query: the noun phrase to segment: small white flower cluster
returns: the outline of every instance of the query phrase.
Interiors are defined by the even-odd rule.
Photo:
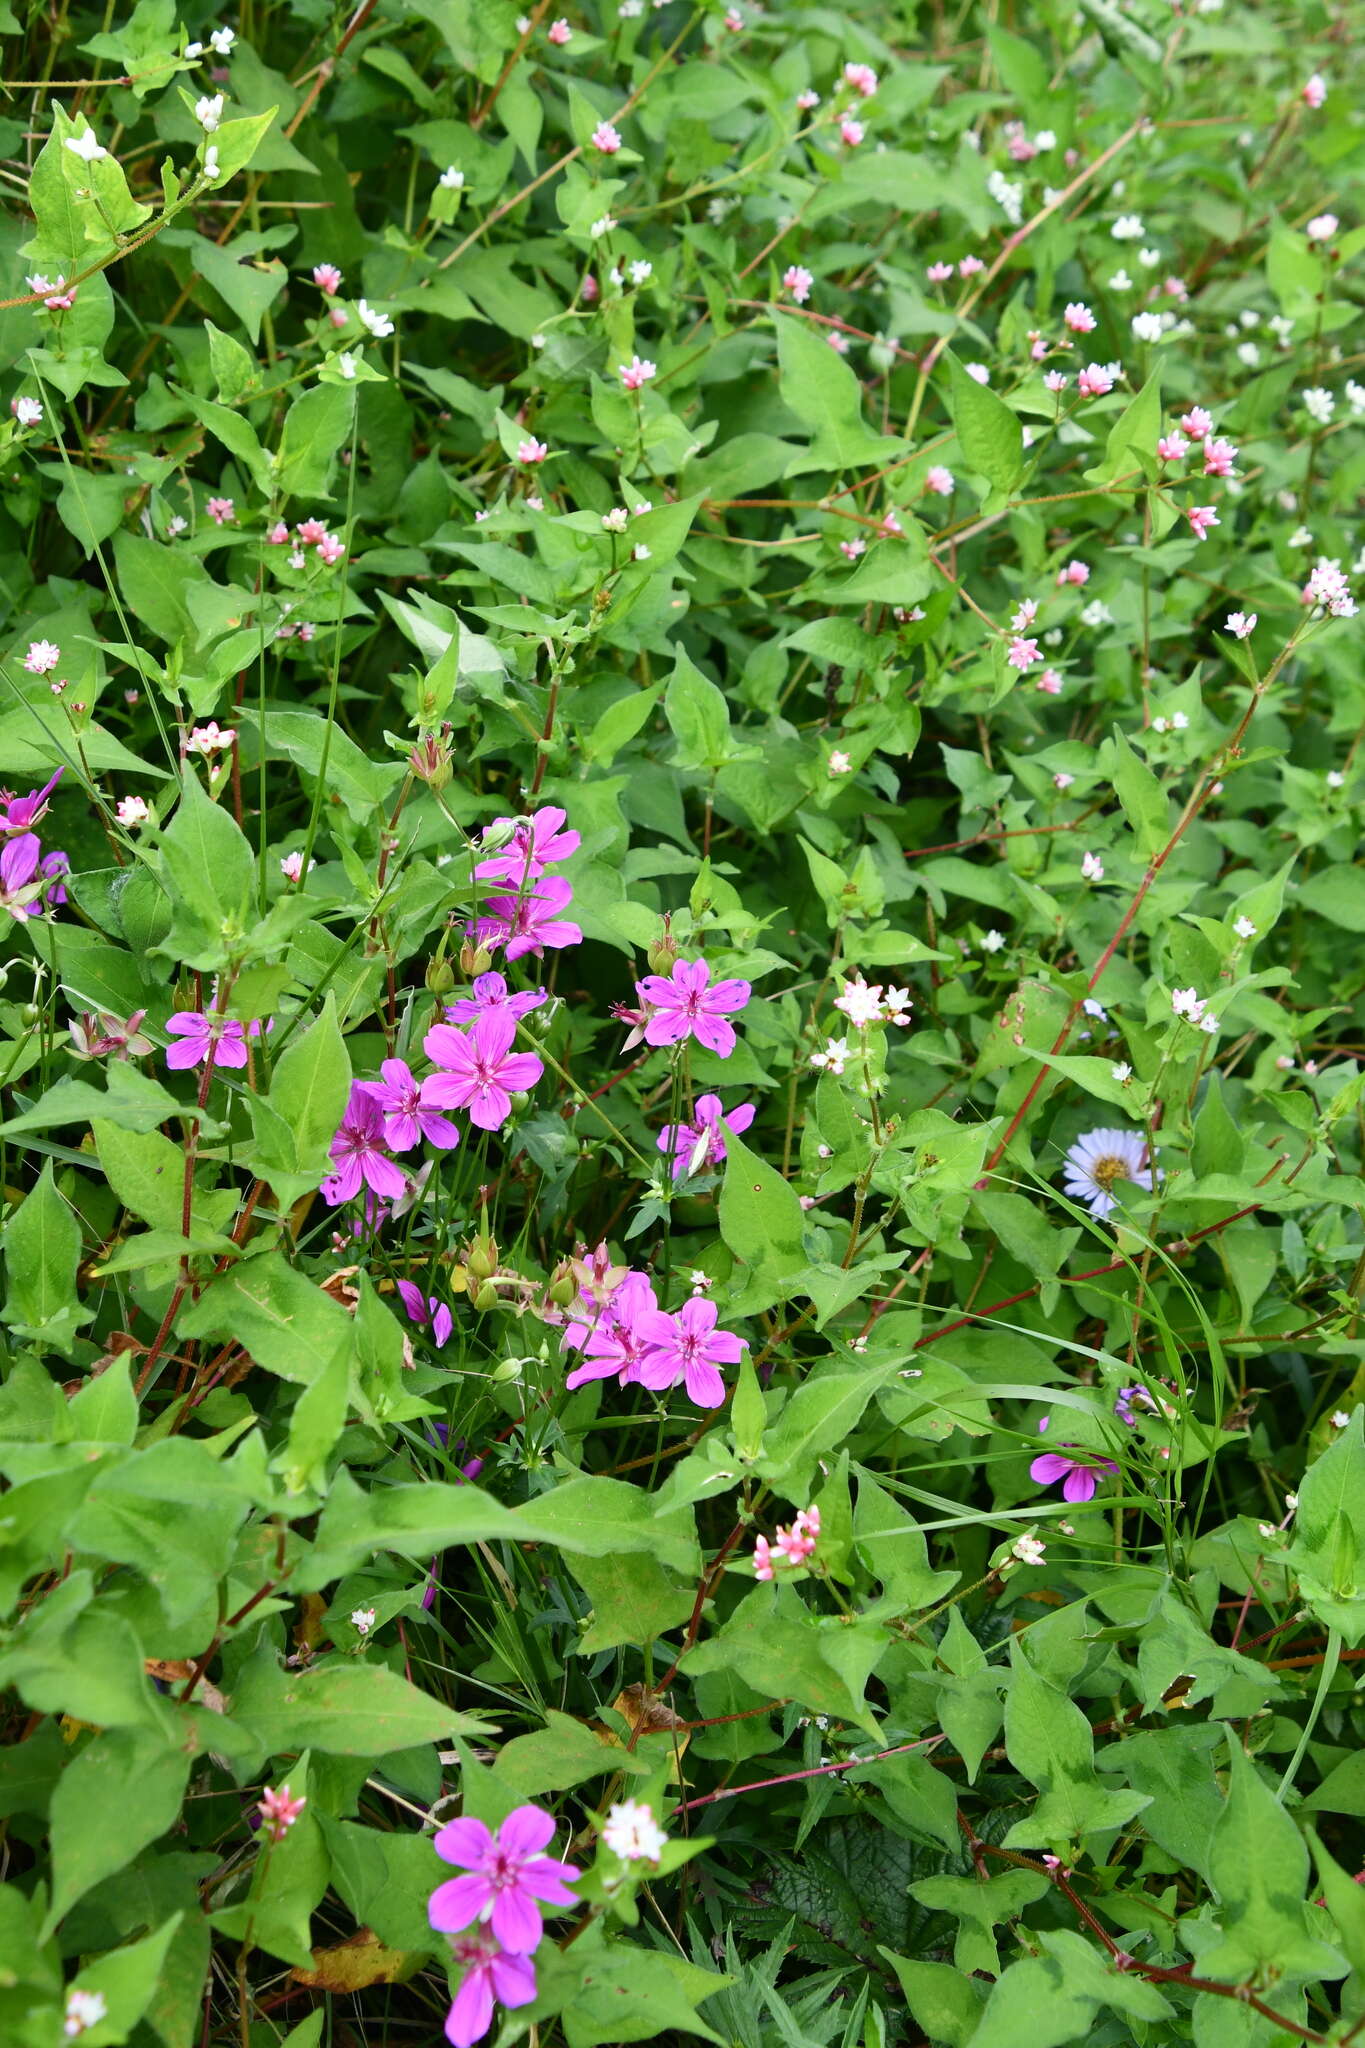
[[[645,1861],[657,1863],[669,1838],[656,1821],[650,1807],[643,1802],[628,1800],[611,1807],[601,1830],[601,1841],[605,1847],[625,1862]]]
[[[1218,1020],[1208,1012],[1207,1003],[1209,999],[1199,997],[1195,988],[1172,990],[1171,1005],[1176,1017],[1200,1029],[1208,1035],[1216,1035],[1219,1029]]]
[[[910,1023],[910,998],[908,989],[870,985],[859,972],[852,981],[845,981],[841,993],[834,1001],[834,1007],[842,1012],[856,1029],[863,1030],[873,1023],[888,1022],[903,1026]]]
[[[1334,617],[1354,617],[1357,607],[1349,592],[1346,576],[1338,560],[1319,557],[1302,593],[1302,601],[1305,606],[1322,606]]]
[[[1000,170],[990,172],[986,182],[988,193],[1001,209],[1010,225],[1016,227],[1022,224],[1023,214],[1024,187],[1022,182],[1009,180]]]

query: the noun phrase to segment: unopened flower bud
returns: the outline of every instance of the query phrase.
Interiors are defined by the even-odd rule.
[[[448,994],[454,985],[455,979],[454,970],[448,958],[442,955],[432,958],[427,964],[424,974],[424,983],[427,990],[438,997]]]
[[[485,1279],[473,1300],[473,1307],[480,1312],[487,1312],[496,1306],[499,1299],[498,1292],[491,1280]]]
[[[665,977],[669,976],[673,964],[679,956],[680,948],[670,932],[666,931],[647,947],[647,960],[651,972]]]
[[[495,1369],[491,1377],[495,1383],[502,1384],[519,1382],[523,1375],[523,1360],[510,1358],[502,1361]]]
[[[450,747],[440,735],[429,733],[422,736],[410,752],[409,765],[413,774],[437,792],[449,785],[452,775]]]
[[[525,1111],[529,1105],[530,1097],[527,1091],[512,1091],[510,1098],[511,1108],[519,1114]]]
[[[471,940],[466,940],[462,945],[459,956],[459,963],[462,971],[468,976],[472,978],[489,971],[492,961],[491,953],[484,947]]]
[[[569,1260],[561,1260],[552,1273],[547,1291],[551,1301],[562,1308],[573,1304],[580,1290]]]
[[[470,1272],[478,1279],[482,1281],[490,1279],[497,1272],[497,1246],[490,1241],[484,1240],[476,1240],[469,1253],[465,1262]]]

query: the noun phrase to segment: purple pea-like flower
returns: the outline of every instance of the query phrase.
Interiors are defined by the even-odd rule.
[[[460,1143],[459,1129],[440,1113],[431,1094],[432,1077],[418,1082],[405,1062],[396,1058],[383,1061],[380,1069],[382,1080],[363,1084],[383,1113],[384,1138],[391,1150],[400,1153],[413,1149],[425,1139],[438,1148],[451,1149]]]
[[[405,1175],[385,1150],[382,1111],[364,1083],[353,1083],[345,1115],[329,1149],[337,1171],[322,1182],[321,1193],[330,1207],[355,1198],[364,1185],[382,1200],[395,1200],[406,1191]]]
[[[543,1931],[539,1906],[564,1907],[577,1903],[569,1887],[579,1878],[579,1870],[543,1853],[555,1833],[554,1817],[536,1805],[526,1804],[512,1810],[495,1836],[482,1821],[466,1816],[447,1824],[434,1838],[436,1853],[466,1873],[437,1886],[428,1901],[431,1927],[450,1935],[476,1924],[489,1928],[494,1939],[512,1955],[528,1955],[538,1945]]]
[[[400,1278],[395,1285],[404,1304],[409,1320],[420,1327],[429,1329],[434,1344],[439,1348],[444,1346],[453,1333],[453,1318],[449,1307],[436,1296],[425,1297],[417,1284]]]

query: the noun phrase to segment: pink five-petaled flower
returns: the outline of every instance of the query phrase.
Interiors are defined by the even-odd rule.
[[[306,1796],[292,1797],[287,1783],[276,1789],[266,1788],[258,1808],[263,1825],[271,1841],[278,1843],[297,1820],[306,1804]]]
[[[819,1508],[814,1506],[807,1510],[799,1511],[790,1529],[779,1527],[772,1545],[762,1534],[756,1539],[753,1558],[755,1579],[764,1582],[774,1579],[774,1551],[780,1561],[796,1566],[801,1565],[814,1550],[821,1531]]]
[[[525,465],[534,465],[543,462],[549,453],[548,444],[542,442],[530,435],[519,442],[516,452],[516,460]]]
[[[1180,418],[1180,428],[1188,435],[1201,440],[1211,432],[1213,424],[1212,415],[1202,406],[1194,405]]]
[[[644,1032],[645,1043],[658,1047],[677,1043],[690,1036],[721,1058],[729,1058],[735,1047],[735,1033],[725,1016],[743,1009],[751,997],[751,983],[740,979],[727,979],[708,987],[711,971],[708,962],[676,959],[668,979],[653,973],[636,982],[637,992],[651,1011]]]
[[[453,1331],[453,1319],[450,1309],[437,1296],[425,1297],[418,1285],[405,1279],[398,1279],[396,1285],[410,1321],[421,1327],[430,1329],[433,1343],[439,1348],[445,1345]]]
[[[1224,629],[1240,640],[1246,639],[1254,629],[1259,615],[1253,612],[1248,614],[1239,611],[1228,614]]]
[[[475,978],[469,997],[460,998],[446,1006],[444,1013],[447,1022],[455,1024],[470,1024],[486,1012],[504,1008],[517,1020],[543,1005],[548,998],[546,989],[510,994],[504,976],[491,971]]]
[[[503,880],[515,888],[537,883],[549,865],[566,859],[579,848],[581,835],[575,830],[562,830],[566,816],[564,809],[551,806],[540,809],[527,820],[498,819],[484,833],[485,840],[500,828],[513,827],[510,838],[500,851],[476,864],[473,875],[480,880]]]
[[[748,1129],[756,1113],[753,1105],[740,1105],[728,1112],[723,1111],[719,1096],[704,1093],[697,1098],[692,1119],[684,1123],[664,1126],[657,1139],[658,1150],[673,1154],[673,1175],[675,1179],[722,1163],[726,1157],[725,1131],[738,1135]]]
[[[1314,73],[1306,81],[1301,89],[1301,98],[1309,108],[1316,111],[1324,104],[1327,97],[1327,84],[1320,74]]]
[[[364,1084],[383,1114],[383,1132],[386,1144],[395,1152],[410,1151],[425,1139],[440,1149],[451,1149],[460,1143],[460,1132],[436,1108],[431,1097],[432,1077],[418,1083],[407,1064],[400,1059],[387,1059],[381,1063],[381,1081]]]
[[[312,274],[313,283],[328,296],[334,296],[339,292],[342,281],[342,272],[335,264],[323,263],[314,267]]]
[[[468,1966],[447,2015],[444,2031],[451,2048],[470,2048],[484,2037],[492,2024],[495,2001],[510,2010],[532,2002],[536,1995],[536,1976],[530,1956],[507,1952],[481,1929],[454,1937],[450,1945],[455,1962]]]
[[[618,372],[625,390],[638,390],[657,375],[657,365],[649,359],[643,359],[636,353],[630,363],[618,365]]]
[[[494,1835],[483,1822],[467,1816],[449,1823],[436,1834],[433,1846],[442,1860],[466,1872],[437,1886],[429,1898],[429,1920],[434,1930],[455,1935],[475,1923],[488,1927],[500,1946],[513,1955],[529,1955],[540,1942],[543,1930],[539,1904],[562,1908],[577,1903],[569,1887],[580,1877],[578,1869],[543,1853],[556,1832],[553,1816],[532,1803],[514,1809]]]
[[[442,1071],[423,1084],[427,1101],[434,1106],[465,1108],[473,1124],[485,1130],[498,1130],[511,1114],[511,1094],[535,1086],[544,1072],[542,1061],[533,1054],[510,1052],[518,1022],[507,1007],[485,1011],[465,1033],[447,1024],[433,1026],[423,1040],[426,1054]]]
[[[719,1407],[725,1398],[725,1384],[718,1366],[738,1363],[746,1340],[715,1328],[718,1312],[713,1302],[693,1296],[675,1314],[660,1310],[645,1311],[637,1318],[637,1328],[646,1343],[645,1355],[639,1370],[640,1382],[653,1391],[664,1391],[684,1382],[688,1396],[701,1408]]]
[[[591,145],[603,155],[613,155],[619,152],[622,146],[622,136],[610,121],[602,120],[590,136]]]
[[[246,1067],[248,1055],[245,1027],[242,1022],[215,1011],[209,1013],[195,1012],[176,1012],[167,1019],[167,1032],[181,1041],[166,1047],[166,1064],[170,1070],[183,1070],[199,1065],[212,1057],[215,1067],[237,1069]]]
[[[1187,509],[1187,517],[1194,532],[1196,539],[1202,541],[1210,529],[1221,524],[1213,506],[1192,506]]]
[[[1006,655],[1006,665],[1025,673],[1040,657],[1039,641],[1035,638],[1016,635],[1010,640]]]
[[[1077,382],[1078,393],[1084,397],[1106,395],[1113,389],[1115,378],[1110,366],[1091,363],[1080,371]]]
[[[321,1193],[330,1207],[357,1197],[364,1184],[381,1200],[395,1200],[405,1192],[407,1184],[403,1173],[385,1150],[383,1113],[366,1083],[353,1083],[346,1112],[330,1146],[330,1155],[337,1170],[322,1183]]]
[[[839,126],[841,139],[850,148],[858,146],[864,138],[865,126],[847,115],[840,120]]]
[[[1076,1447],[1067,1445],[1061,1451],[1045,1453],[1034,1459],[1030,1466],[1030,1477],[1036,1484],[1048,1486],[1063,1481],[1063,1499],[1073,1503],[1085,1502],[1092,1499],[1103,1477],[1117,1472],[1118,1466],[1106,1458],[1098,1458],[1093,1462],[1064,1455],[1064,1451]]]
[[[564,46],[570,41],[572,34],[571,26],[566,18],[558,18],[551,25],[547,33],[549,42],[557,46]]]
[[[804,304],[810,296],[814,281],[812,273],[803,266],[791,264],[785,272],[782,279],[783,288],[789,291],[797,304]]]
[[[560,916],[572,899],[572,887],[563,878],[547,875],[529,892],[489,899],[484,917],[477,922],[476,935],[485,946],[504,945],[509,963],[527,953],[540,954],[547,947],[554,949],[580,944],[583,936],[579,925]]]
[[[1064,324],[1072,332],[1084,333],[1093,331],[1097,324],[1094,314],[1084,302],[1073,302],[1066,305],[1064,313]]]
[[[1156,449],[1159,459],[1163,462],[1180,460],[1188,453],[1189,443],[1183,435],[1175,431],[1160,437],[1157,442]]]
[[[935,465],[928,470],[925,477],[925,488],[934,495],[951,496],[955,488],[955,480],[952,471],[941,465]]]
[[[844,64],[843,75],[845,82],[853,87],[864,99],[873,96],[877,90],[878,80],[876,71],[868,64],[861,62],[848,62]]]
[[[219,527],[235,518],[235,504],[233,499],[224,497],[211,497],[207,502],[205,507],[206,515]]]

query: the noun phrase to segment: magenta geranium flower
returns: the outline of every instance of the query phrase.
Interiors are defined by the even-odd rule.
[[[1087,1502],[1092,1499],[1103,1478],[1118,1472],[1118,1465],[1100,1456],[1092,1460],[1068,1457],[1065,1452],[1076,1447],[1067,1444],[1060,1451],[1045,1453],[1034,1459],[1030,1466],[1030,1478],[1039,1485],[1053,1485],[1061,1481],[1064,1500],[1073,1503]]]
[[[444,1014],[448,1022],[459,1024],[472,1023],[487,1011],[504,1008],[518,1020],[543,1005],[548,998],[545,988],[512,994],[503,975],[489,971],[475,978],[469,996],[460,998],[446,1006]]]
[[[36,833],[26,832],[8,840],[0,851],[0,906],[15,916],[27,916],[38,908],[41,891],[41,877],[39,871],[40,842]]]
[[[460,1142],[459,1129],[440,1113],[430,1094],[432,1081],[430,1077],[418,1083],[405,1062],[390,1058],[381,1063],[382,1082],[363,1084],[383,1113],[384,1140],[395,1153],[413,1149],[424,1139],[442,1149],[451,1149]]]
[[[579,1870],[543,1853],[556,1832],[553,1816],[531,1803],[514,1809],[494,1836],[482,1821],[466,1816],[447,1824],[433,1839],[438,1856],[467,1873],[437,1886],[429,1900],[429,1924],[438,1931],[455,1934],[476,1922],[489,1928],[496,1941],[513,1955],[529,1955],[543,1935],[540,1906],[563,1907],[577,1903],[570,1888],[580,1875]]]
[[[166,1031],[181,1042],[167,1046],[166,1063],[170,1070],[183,1070],[202,1064],[212,1056],[216,1067],[238,1069],[246,1067],[248,1055],[244,1023],[216,1012],[174,1012],[167,1020]]]
[[[434,1343],[438,1348],[443,1347],[453,1333],[453,1318],[449,1307],[436,1296],[425,1297],[419,1287],[413,1282],[399,1278],[396,1285],[409,1319],[418,1326],[429,1329]]]
[[[449,1025],[435,1025],[424,1037],[424,1049],[434,1064],[445,1070],[424,1083],[425,1099],[434,1106],[466,1108],[472,1123],[485,1130],[498,1130],[511,1114],[511,1093],[533,1087],[543,1075],[543,1064],[536,1055],[510,1052],[518,1022],[507,1007],[485,1011],[465,1033]]]
[[[648,1343],[642,1328],[642,1317],[659,1309],[655,1292],[646,1274],[631,1271],[614,1292],[599,1322],[590,1330],[581,1325],[571,1326],[565,1338],[581,1347],[582,1359],[566,1377],[566,1389],[570,1391],[592,1380],[617,1374],[620,1384],[643,1383],[642,1371]]]
[[[718,1366],[738,1364],[745,1341],[732,1333],[716,1330],[717,1310],[714,1304],[694,1295],[675,1314],[659,1310],[641,1312],[636,1326],[647,1348],[637,1377],[649,1389],[660,1392],[684,1382],[688,1396],[700,1407],[717,1407],[724,1401],[725,1385]]]
[[[527,953],[540,954],[546,948],[556,949],[582,943],[582,928],[560,916],[572,899],[572,888],[560,877],[544,876],[532,892],[489,899],[485,916],[478,920],[475,929],[480,942],[490,946],[504,945],[509,963]]]
[[[690,1036],[723,1059],[734,1050],[735,1033],[725,1016],[743,1009],[751,997],[751,984],[741,979],[727,979],[709,987],[711,967],[704,961],[692,962],[676,959],[668,978],[651,974],[636,982],[636,990],[650,1011],[644,1032],[645,1041],[652,1046],[669,1046]]]
[[[567,814],[561,807],[545,807],[526,820],[499,819],[485,834],[485,839],[500,827],[515,826],[508,843],[495,854],[479,863],[474,870],[475,878],[505,880],[514,888],[538,881],[550,864],[566,859],[579,848],[582,836],[575,830],[562,830]]]
[[[345,1115],[329,1149],[337,1172],[322,1182],[321,1192],[330,1207],[355,1198],[365,1185],[381,1200],[395,1200],[406,1191],[406,1179],[385,1148],[382,1111],[364,1083],[353,1083]]]
[[[754,1105],[740,1105],[728,1112],[724,1111],[719,1097],[708,1093],[697,1097],[692,1121],[664,1127],[657,1139],[658,1150],[673,1153],[673,1174],[675,1179],[723,1163],[727,1155],[724,1131],[739,1135],[748,1129],[756,1113]]]
[[[47,810],[47,801],[65,771],[60,766],[43,788],[24,797],[0,796],[0,833],[27,833],[40,822]]]
[[[468,1966],[447,2016],[444,2031],[451,2048],[470,2048],[487,2033],[492,2023],[495,2002],[511,2009],[533,2002],[537,1992],[534,1966],[528,1956],[506,1952],[489,1936],[480,1930],[456,1937],[450,1944],[455,1961]]]

